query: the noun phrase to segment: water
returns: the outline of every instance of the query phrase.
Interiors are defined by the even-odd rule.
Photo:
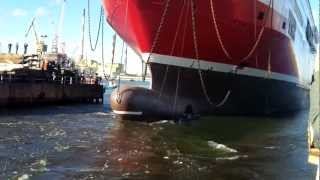
[[[290,116],[273,118],[239,117],[208,117],[194,121],[179,123],[164,120],[160,122],[150,123],[120,121],[111,113],[106,101],[106,105],[92,105],[58,106],[19,110],[2,110],[0,118],[0,179],[139,179],[238,179],[264,179],[295,180],[314,179],[316,167],[307,163],[308,150],[307,145],[307,134],[308,112],[301,112]],[[226,148],[213,146],[215,143],[224,144]]]

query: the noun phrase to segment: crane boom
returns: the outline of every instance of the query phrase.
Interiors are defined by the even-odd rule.
[[[28,37],[29,33],[30,33],[31,29],[33,30],[36,41],[36,43],[39,43],[39,40],[38,35],[36,31],[34,23],[36,19],[35,17],[34,17],[29,27],[27,33],[26,31],[25,37]]]
[[[63,0],[60,13],[59,21],[54,37],[52,44],[52,52],[54,53],[58,53],[59,47],[58,48],[59,44],[59,37],[61,34],[63,28],[65,12],[65,8],[66,0]]]

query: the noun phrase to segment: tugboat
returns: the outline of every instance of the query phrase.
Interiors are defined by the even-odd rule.
[[[261,0],[124,0],[102,0],[108,22],[127,44],[142,56],[151,69],[152,79],[152,89],[146,89],[135,87],[124,87],[115,90],[111,97],[112,107],[115,113],[123,117],[130,116],[163,118],[183,116],[187,113],[191,112],[195,114],[226,114],[251,115],[282,114],[307,108],[309,104],[309,94],[315,60],[316,48],[318,37],[309,0],[289,1]]]

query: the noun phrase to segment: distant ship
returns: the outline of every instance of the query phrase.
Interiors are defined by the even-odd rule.
[[[111,99],[114,112],[123,116],[155,116],[168,117],[184,115],[189,113],[200,114],[264,114],[285,113],[300,110],[308,107],[310,86],[312,81],[318,35],[315,25],[309,0],[138,0],[103,0],[104,9],[107,15],[107,21],[113,28],[125,41],[129,45],[149,63],[152,76],[151,90],[134,87],[125,87],[115,92]]]

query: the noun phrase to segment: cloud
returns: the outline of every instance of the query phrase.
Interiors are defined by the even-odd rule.
[[[17,17],[22,17],[27,15],[28,13],[26,10],[18,8],[14,9],[12,12],[12,16]]]
[[[35,12],[36,16],[41,17],[42,16],[46,16],[48,13],[47,9],[43,7],[38,7]]]

